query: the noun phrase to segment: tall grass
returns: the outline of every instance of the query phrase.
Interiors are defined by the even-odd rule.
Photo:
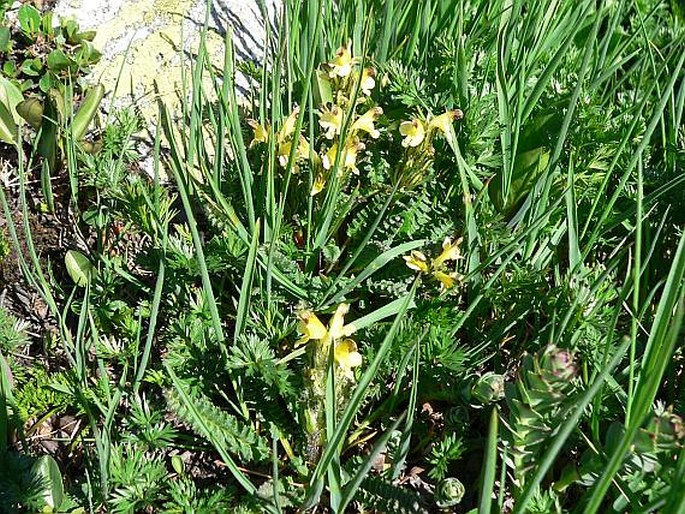
[[[419,406],[462,407],[483,425],[461,427],[481,475],[466,483],[466,504],[483,514],[506,508],[513,512],[592,512],[612,508],[640,512],[652,507],[679,513],[684,501],[682,451],[673,454],[666,486],[631,475],[630,450],[655,416],[658,399],[682,409],[681,353],[685,263],[685,237],[674,213],[683,175],[660,172],[683,151],[682,119],[685,95],[682,21],[673,16],[668,3],[520,2],[285,0],[275,33],[266,19],[265,61],[252,79],[254,94],[247,101],[236,96],[235,78],[238,68],[228,29],[223,67],[213,67],[202,40],[189,77],[187,101],[180,121],[161,104],[154,169],[168,168],[173,184],[162,186],[157,171],[147,207],[154,220],[157,255],[154,283],[142,291],[151,311],[145,325],[139,324],[134,355],[113,375],[102,358],[91,359],[100,332],[91,313],[91,286],[64,295],[47,279],[27,222],[23,228],[30,255],[19,253],[20,265],[55,317],[73,376],[72,391],[89,424],[98,461],[100,501],[110,499],[110,454],[119,436],[116,424],[126,403],[154,393],[148,382],[157,380],[178,403],[175,411],[211,448],[246,497],[265,512],[285,512],[286,491],[296,480],[300,512],[318,507],[344,513],[373,496],[372,479],[380,474],[390,490],[382,501],[412,511],[411,496],[399,485],[410,461],[420,462],[426,449],[418,426]],[[366,189],[345,179],[343,151],[336,154],[325,189],[313,196],[323,81],[316,71],[349,41],[361,67],[376,67],[377,97],[387,101],[385,133],[397,137],[398,122],[460,108],[466,115],[435,147],[433,171],[419,187],[406,187],[400,180]],[[315,371],[305,358],[312,346],[295,346],[298,312],[332,313],[340,303],[358,302],[353,326],[368,339],[362,367],[346,390],[337,371],[334,347],[323,360],[321,448],[314,453],[306,440],[306,411],[280,395],[289,419],[283,423],[256,402],[247,384],[254,377],[234,364],[252,337],[274,354],[273,365],[308,378]],[[167,300],[176,271],[169,261],[177,224],[187,226],[201,299],[197,310],[207,314],[205,337],[218,347],[213,375],[197,376],[167,355],[168,334],[161,321],[178,315]],[[435,294],[422,274],[409,278],[401,257],[432,246],[443,233],[465,237],[458,295]],[[270,475],[264,481],[240,462],[240,446],[214,426],[232,430],[228,418],[258,437],[270,430]],[[425,191],[433,192],[421,230],[404,234],[393,223]],[[506,395],[480,405],[472,389],[490,371],[511,383]],[[431,324],[442,306],[450,311],[449,353],[432,352]],[[297,143],[283,156],[274,137],[285,123],[293,123],[292,142],[305,136],[310,154],[300,159]],[[567,348],[578,363],[546,374],[545,348]],[[179,194],[182,222],[159,215],[164,186]],[[221,271],[215,237],[233,245],[240,268]],[[271,130],[258,156],[246,117]],[[3,370],[0,392],[0,446],[6,429],[7,381]],[[353,110],[346,113],[340,128],[339,149],[352,140]],[[0,198],[15,247],[22,247],[3,191]],[[369,156],[396,166],[400,159],[387,145]],[[22,208],[27,221],[25,156],[19,154]],[[465,362],[463,376],[450,375],[445,362],[454,354]],[[361,73],[351,90],[351,106],[363,99]],[[439,391],[435,375],[468,391]],[[66,153],[71,176],[78,174],[77,150]],[[569,455],[592,455],[594,468]],[[364,231],[352,237],[347,228],[358,222]],[[258,357],[249,373],[266,373]],[[375,466],[381,457],[388,459],[388,472]],[[569,373],[569,384],[553,384],[564,373]],[[381,172],[373,161],[363,171]],[[553,386],[570,394],[554,396]]]

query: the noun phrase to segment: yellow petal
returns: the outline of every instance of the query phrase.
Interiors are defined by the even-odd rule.
[[[278,141],[282,142],[288,139],[294,133],[300,109],[299,106],[296,106],[288,117],[283,124],[279,133]]]
[[[304,343],[311,339],[316,340],[322,340],[327,334],[327,329],[314,313],[311,311],[301,311],[298,316],[300,317],[299,330],[303,337],[297,343]]]
[[[400,133],[405,137],[402,142],[402,146],[407,147],[417,147],[425,139],[425,130],[423,122],[415,118],[411,121],[406,121],[401,123],[399,129]]]
[[[295,152],[294,159],[295,163],[309,158],[310,151],[310,147],[308,142],[304,136],[300,135],[298,145]],[[288,161],[292,147],[292,141],[279,143],[277,150],[278,163],[283,167],[287,166]]]
[[[365,146],[355,138],[354,140],[349,141],[345,148],[344,154],[341,158],[340,168],[356,171],[357,152],[365,148]],[[322,158],[322,164],[325,170],[329,170],[334,166],[337,156],[338,148],[338,144],[335,142]]]
[[[279,163],[282,167],[286,167],[287,165],[292,146],[292,142],[287,142],[279,144],[278,149],[278,159]]]
[[[375,87],[375,70],[372,68],[364,68],[362,73],[361,84],[361,88],[364,95],[368,96],[371,94],[371,90]]]
[[[407,266],[411,269],[422,272],[426,273],[429,269],[426,257],[422,252],[416,251],[412,251],[409,255],[403,256]]]
[[[330,170],[333,166],[336,159],[338,146],[336,142],[331,147],[322,157],[322,164],[325,170]]]
[[[269,133],[268,126],[266,127],[262,126],[260,123],[253,119],[248,119],[247,122],[249,126],[253,129],[254,136],[250,146],[260,143],[267,143]]]
[[[349,304],[342,303],[337,307],[336,311],[331,319],[329,323],[329,329],[328,331],[332,339],[337,339],[345,335],[344,330],[344,317],[347,313],[349,309]]]
[[[440,130],[443,134],[448,135],[452,127],[452,122],[463,117],[463,112],[459,109],[455,109],[447,112],[432,119],[429,123],[429,130],[434,129]]]
[[[375,121],[383,112],[382,107],[375,107],[370,109],[363,115],[358,118],[353,124],[351,128],[352,133],[359,131],[365,132],[371,135],[375,139],[379,137],[380,133],[374,126]]]
[[[298,148],[297,152],[298,154],[297,156],[298,160],[304,159],[308,159],[310,155],[310,147],[309,143],[306,138],[302,135],[300,135],[299,140]]]
[[[433,265],[436,269],[446,262],[451,261],[455,261],[461,258],[460,245],[464,238],[460,238],[453,242],[449,238],[445,238],[442,245],[443,250],[441,254],[433,261]]]
[[[434,271],[433,275],[441,284],[441,288],[446,289],[451,289],[455,285],[457,278],[457,273],[447,273],[440,271]]]
[[[362,364],[362,356],[357,350],[357,345],[352,339],[345,339],[335,346],[334,356],[337,363],[345,370],[349,370]]]
[[[340,134],[343,121],[343,111],[338,105],[334,105],[330,108],[322,107],[318,113],[320,126],[326,131],[324,136],[328,139],[333,139],[335,135]]]
[[[349,141],[345,148],[344,160],[343,165],[345,168],[350,169],[354,172],[357,172],[356,166],[357,156],[358,152],[365,148],[364,144],[360,142],[355,138],[355,140]]]
[[[310,194],[312,196],[314,196],[321,192],[325,186],[326,180],[323,174],[318,174],[315,179],[312,185],[312,188]]]
[[[334,59],[328,63],[330,68],[329,75],[332,78],[337,76],[341,78],[346,77],[351,73],[354,60],[351,51],[351,40],[347,45],[339,48]]]

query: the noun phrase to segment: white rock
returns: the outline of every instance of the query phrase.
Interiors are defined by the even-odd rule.
[[[58,0],[54,10],[56,17],[74,17],[82,28],[96,30],[95,46],[103,53],[103,58],[93,71],[93,78],[103,83],[109,92],[116,90],[116,96],[126,103],[135,102],[146,116],[155,117],[158,97],[176,109],[183,94],[182,81],[182,69],[187,67],[196,54],[199,42],[199,34],[205,23],[207,1],[203,0]],[[229,27],[233,29],[236,58],[260,61],[263,53],[264,20],[256,0],[214,0],[209,14],[209,30],[206,38],[208,51],[215,66],[223,65],[224,37]],[[273,19],[276,13],[275,0],[268,0],[269,17]],[[238,76],[238,87],[244,88],[248,85],[244,77]]]

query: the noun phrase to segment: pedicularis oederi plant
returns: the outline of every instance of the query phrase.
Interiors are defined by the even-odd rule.
[[[103,88],[90,95],[59,87],[67,109],[53,121],[49,104],[26,103],[22,110],[41,118],[0,153],[0,512],[14,512],[323,513],[569,514],[685,512],[685,394],[682,321],[685,314],[685,248],[682,187],[685,162],[685,27],[678,1],[598,2],[443,0],[284,0],[275,32],[264,14],[266,39],[261,67],[236,58],[229,31],[223,64],[210,57],[202,37],[185,80],[181,113],[173,113],[161,102],[159,120],[145,121],[132,108],[95,116]],[[156,127],[151,174],[143,173],[138,142],[148,126]],[[44,28],[51,18],[25,6],[18,22]],[[91,37],[62,22],[72,45],[89,46]],[[16,30],[0,30],[0,51],[17,47]],[[7,108],[0,115],[8,128],[19,123],[19,113]],[[6,87],[4,105],[21,105],[21,96]],[[95,117],[78,124],[84,104]],[[20,67],[25,75],[39,64],[30,59]],[[56,142],[58,152],[45,151],[47,138]],[[29,314],[16,307],[29,298]]]

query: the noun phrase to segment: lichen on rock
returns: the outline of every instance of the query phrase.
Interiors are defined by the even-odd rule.
[[[176,111],[183,96],[183,75],[197,54],[201,32],[207,18],[209,26],[205,41],[210,60],[216,66],[222,66],[224,51],[224,36],[230,23],[236,32],[249,34],[251,48],[240,48],[243,38],[236,38],[237,53],[244,58],[260,59],[261,55],[260,45],[264,36],[263,19],[257,7],[257,0],[215,0],[207,17],[207,0],[59,0],[54,11],[59,16],[74,17],[82,28],[97,30],[94,45],[103,52],[103,58],[93,71],[93,79],[101,82],[107,89],[125,102],[134,102],[146,118],[151,119],[156,115],[158,98]],[[244,85],[244,77],[237,80]]]

